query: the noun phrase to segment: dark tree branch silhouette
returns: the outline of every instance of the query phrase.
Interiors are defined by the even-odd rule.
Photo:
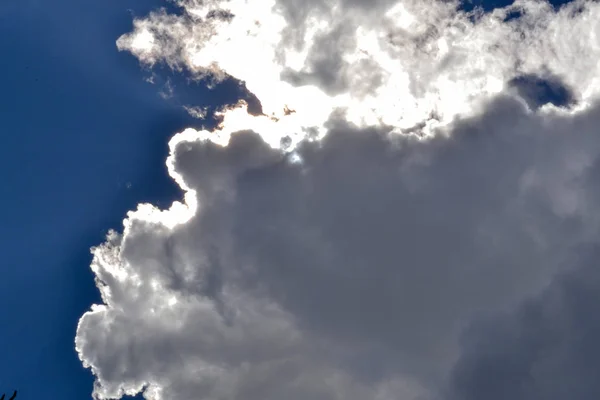
[[[17,391],[15,390],[13,394],[10,398],[9,400],[13,400],[15,399],[17,395]],[[1,398],[0,396],[0,400],[4,400],[5,398],[5,394],[2,394]]]

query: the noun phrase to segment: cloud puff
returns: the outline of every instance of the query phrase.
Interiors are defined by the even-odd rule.
[[[149,64],[163,62],[199,75],[238,77],[261,102],[263,115],[249,115],[243,103],[222,110],[222,124],[212,132],[189,129],[172,137],[168,170],[187,195],[166,211],[143,203],[125,219],[123,233],[110,232],[105,243],[93,249],[92,266],[103,301],[81,318],[75,339],[79,357],[96,375],[95,397],[105,399],[143,391],[147,399],[284,399],[465,400],[487,398],[543,399],[554,393],[600,394],[584,373],[571,377],[563,362],[582,373],[590,364],[575,337],[582,335],[592,347],[595,324],[576,323],[577,313],[590,314],[594,295],[578,298],[578,284],[591,293],[597,288],[590,257],[576,257],[580,248],[594,242],[600,226],[596,185],[600,142],[595,133],[599,115],[594,17],[600,12],[599,4],[579,1],[556,12],[546,3],[527,1],[483,15],[461,13],[455,2],[377,1],[267,1],[258,3],[180,0],[181,16],[160,11],[134,22],[134,31],[120,38],[117,45]],[[570,101],[544,105],[543,97],[563,93]],[[556,321],[574,321],[562,329],[554,328]],[[515,9],[522,10],[519,18],[504,19]]]

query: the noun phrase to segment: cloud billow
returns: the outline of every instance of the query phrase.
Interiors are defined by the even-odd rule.
[[[599,225],[597,180],[600,143],[595,130],[600,118],[593,70],[576,81],[564,60],[577,55],[577,46],[566,47],[545,34],[567,28],[583,30],[600,7],[587,2],[577,15],[521,0],[524,17],[504,22],[502,13],[473,22],[451,2],[435,2],[429,10],[413,2],[377,1],[369,8],[359,1],[341,1],[332,11],[316,0],[310,8],[286,0],[246,11],[244,2],[183,2],[187,17],[157,13],[136,22],[134,32],[119,39],[119,46],[151,64],[160,59],[202,74],[222,71],[244,81],[262,104],[264,115],[248,115],[243,104],[223,110],[221,128],[211,131],[185,130],[170,140],[169,172],[186,192],[185,201],[163,211],[146,204],[127,215],[122,233],[111,232],[105,243],[93,249],[92,267],[104,301],[80,318],[75,345],[81,359],[96,375],[95,397],[113,398],[142,391],[147,399],[319,399],[428,400],[513,399],[593,398],[600,394],[594,377],[594,294],[598,288],[592,252]],[[577,100],[576,104],[532,104],[524,83],[509,80],[519,77],[555,77]],[[368,65],[356,58],[351,34],[363,30],[362,41],[379,29],[389,29],[391,47],[374,48]],[[451,49],[440,59],[430,43],[449,43],[451,37],[472,40],[474,51]],[[244,71],[233,62],[239,55],[228,53],[236,43],[259,52]],[[525,58],[513,36],[521,32],[542,58]],[[496,51],[509,57],[489,69],[463,69],[476,61],[485,67]],[[365,86],[344,73],[353,70],[375,77]],[[222,7],[227,18],[202,19],[210,7]],[[302,46],[308,46],[302,68],[291,61]],[[405,82],[406,92],[385,92],[389,82]],[[388,58],[404,68],[393,76]],[[436,68],[418,69],[436,59]],[[405,123],[401,112],[414,112]],[[345,36],[347,47],[334,46]],[[451,21],[433,29],[434,21]],[[445,97],[451,87],[458,97]]]

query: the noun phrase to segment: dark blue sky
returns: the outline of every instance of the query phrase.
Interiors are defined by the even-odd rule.
[[[197,104],[218,103],[236,96],[235,85],[228,85],[211,94],[200,85],[185,86],[183,77],[171,76],[177,97],[166,101],[157,94],[161,87],[144,82],[146,75],[131,55],[117,52],[115,39],[131,29],[132,13],[143,15],[165,2],[156,0],[87,1],[61,0],[51,2],[39,0],[21,0],[0,5],[0,72],[3,94],[0,99],[1,167],[4,191],[0,198],[1,214],[0,228],[3,256],[0,286],[0,393],[19,389],[21,399],[89,399],[93,383],[90,373],[81,367],[73,348],[77,319],[98,297],[89,268],[89,248],[102,242],[108,228],[120,228],[124,214],[142,200],[165,206],[180,195],[166,174],[167,143],[172,134],[198,122],[190,118],[180,107],[180,103]],[[164,72],[162,81],[170,77]]]
[[[513,3],[513,0],[463,0],[463,8],[468,11],[469,11],[476,7],[481,7],[486,11],[490,11],[495,8],[504,7]],[[554,7],[559,7],[564,4],[568,3],[572,0],[548,0]]]
[[[90,399],[92,380],[90,373],[82,368],[73,349],[75,329],[78,318],[98,297],[89,268],[89,247],[101,243],[108,228],[120,228],[124,214],[142,200],[166,207],[179,193],[166,174],[167,141],[174,133],[199,122],[190,118],[181,108],[180,104],[218,104],[239,96],[235,84],[227,84],[211,93],[199,85],[186,85],[183,78],[161,71],[159,80],[173,79],[176,97],[166,101],[158,95],[160,87],[143,81],[147,75],[130,54],[117,52],[115,38],[131,29],[132,14],[143,15],[166,2],[159,0],[111,0],[107,1],[45,0],[17,0],[0,4],[0,74],[2,81],[0,104],[1,175],[4,189],[1,198],[0,238],[3,248],[2,273],[0,280],[0,393],[20,390],[19,399]]]

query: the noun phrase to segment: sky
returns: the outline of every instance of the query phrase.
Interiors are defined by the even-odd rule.
[[[497,1],[333,0],[197,1],[124,0],[119,2],[25,1],[0,6],[0,44],[5,94],[0,101],[3,179],[8,192],[1,198],[4,265],[0,288],[1,346],[0,393],[19,389],[19,398],[109,399],[132,395],[150,400],[235,399],[411,400],[592,399],[600,396],[597,304],[600,282],[596,266],[600,220],[598,201],[600,90],[597,35],[600,4],[592,1]]]
[[[236,86],[227,85],[218,93],[206,89],[205,85],[187,85],[183,77],[165,70],[160,78],[186,88],[170,99],[161,98],[162,85],[146,83],[147,75],[130,55],[118,51],[114,40],[132,27],[132,13],[144,13],[164,4],[160,1],[89,2],[86,6],[74,1],[60,0],[52,3],[26,0],[0,5],[0,46],[3,56],[0,63],[4,95],[0,101],[2,179],[7,190],[0,200],[3,210],[0,226],[3,254],[0,305],[1,334],[0,393],[19,389],[21,398],[91,399],[93,381],[91,373],[83,368],[74,349],[74,338],[78,318],[94,303],[100,301],[90,268],[90,248],[102,241],[107,230],[120,224],[126,212],[142,200],[165,205],[182,194],[167,175],[164,159],[168,153],[167,141],[174,133],[188,126],[201,126],[180,107],[182,102],[209,104],[237,97]]]

